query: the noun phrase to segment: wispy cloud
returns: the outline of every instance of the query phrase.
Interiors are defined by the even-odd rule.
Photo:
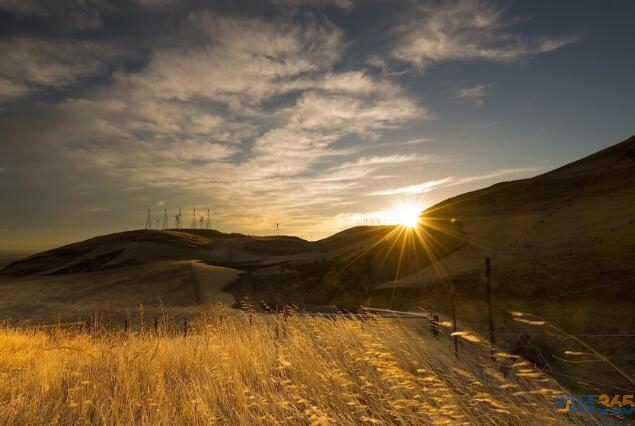
[[[92,213],[102,213],[111,211],[112,209],[108,207],[93,207],[95,208],[91,208],[88,210]]]
[[[515,19],[508,17],[506,8],[497,2],[485,0],[460,0],[448,2],[420,4],[397,28],[399,41],[392,51],[392,57],[421,69],[442,61],[483,60],[499,62],[513,62],[525,59],[530,56],[555,50],[575,41],[573,37],[552,38],[544,36],[527,37],[511,29]]]
[[[69,99],[50,105],[41,119],[48,128],[46,135],[34,130],[22,130],[22,137],[56,157],[52,163],[83,175],[98,175],[101,181],[117,181],[130,190],[177,191],[181,194],[210,194],[227,226],[257,228],[260,220],[247,213],[238,218],[235,211],[247,212],[259,205],[257,215],[297,221],[300,213],[311,208],[313,216],[349,199],[378,170],[400,164],[438,160],[425,154],[375,155],[349,161],[350,150],[333,149],[333,144],[345,138],[356,140],[378,140],[383,133],[413,121],[427,118],[429,113],[394,82],[376,77],[362,70],[335,70],[344,49],[343,32],[327,20],[310,17],[299,23],[283,18],[268,21],[252,18],[229,18],[198,11],[188,15],[170,41],[152,46],[147,64],[133,71],[118,69],[109,85],[86,96]],[[46,85],[69,84],[51,77]]]
[[[174,47],[156,49],[147,68],[138,73],[118,75],[118,81],[146,91],[154,91],[161,99],[176,99],[184,101],[203,97],[217,100],[235,108],[254,104],[272,96],[296,89],[294,79],[309,73],[329,70],[340,57],[343,46],[343,32],[329,22],[311,19],[302,27],[284,20],[272,21],[244,18],[232,18],[215,16],[207,12],[190,14],[176,38],[180,43]]]
[[[43,89],[58,89],[72,84],[80,80],[106,71],[108,62],[116,55],[116,50],[108,44],[86,41],[64,40],[48,40],[24,37],[0,40],[0,51],[4,57],[0,64],[0,101],[13,100],[29,93]]]
[[[371,192],[367,195],[376,196],[399,195],[411,195],[425,193],[443,187],[455,186],[509,176],[526,174],[536,172],[542,170],[542,167],[527,167],[523,168],[506,168],[493,171],[478,175],[459,177],[449,177],[437,180],[428,181],[418,184]]]
[[[347,169],[355,167],[362,167],[382,165],[395,165],[407,163],[433,163],[445,161],[445,158],[437,155],[407,154],[408,155],[400,154],[394,154],[392,155],[380,156],[362,157],[355,161],[343,163],[335,168],[338,169]]]
[[[376,207],[377,199],[365,195],[410,195],[514,174],[508,168],[479,176],[451,177],[420,183],[430,164],[451,161],[444,153],[447,138],[441,126],[428,126],[428,121],[445,119],[428,108],[426,82],[403,78],[403,73],[444,61],[484,59],[501,62],[516,61],[542,51],[552,50],[567,42],[520,35],[514,31],[504,10],[491,3],[404,3],[392,9],[400,21],[395,34],[377,31],[378,43],[366,51],[363,40],[354,40],[355,32],[339,26],[366,4],[343,0],[273,0],[245,14],[242,3],[147,0],[126,3],[97,0],[24,1],[0,0],[3,17],[12,17],[17,23],[36,22],[39,29],[15,31],[0,38],[0,103],[0,128],[12,143],[0,143],[0,158],[11,158],[0,172],[19,176],[26,193],[51,193],[50,186],[63,188],[66,197],[81,205],[76,211],[97,213],[105,206],[113,206],[109,216],[124,218],[123,209],[144,209],[160,200],[169,208],[196,204],[214,206],[214,217],[227,229],[255,232],[271,226],[272,217],[293,229],[322,227],[333,230],[329,218]],[[454,95],[455,101],[480,103],[487,96],[490,84],[460,88]],[[60,28],[60,12],[68,9],[68,28]],[[389,188],[406,178],[414,179],[415,185]],[[116,225],[129,226],[130,213]]]
[[[374,143],[371,145],[363,148],[371,149],[385,147],[396,147],[411,146],[426,143],[434,142],[436,140],[433,138],[416,138],[400,141],[396,141],[380,142]]]
[[[289,7],[291,8],[303,6],[328,6],[332,5],[338,8],[343,9],[350,12],[354,7],[354,0],[272,0],[274,4],[280,5],[284,7]]]
[[[57,0],[53,2],[45,0],[0,0],[0,9],[18,16],[39,19],[38,24],[48,27],[53,27],[57,30],[65,32],[70,32],[80,30],[93,30],[102,26],[103,22],[103,14],[115,9],[109,2],[98,0]]]
[[[453,98],[454,100],[467,102],[474,103],[480,107],[484,104],[484,99],[488,94],[490,87],[491,89],[492,84],[480,84],[470,87],[457,89]]]
[[[179,5],[179,0],[137,0],[137,3],[142,7],[146,9],[154,10],[172,7]]]
[[[397,142],[396,145],[411,145],[423,143],[432,142],[436,139],[430,138],[416,138],[414,139],[410,139],[405,141]]]
[[[463,177],[457,177],[453,178],[449,186],[460,185],[473,182],[493,179],[510,176],[527,174],[534,173],[545,169],[542,167],[538,166],[536,167],[512,168],[506,168],[493,171],[478,175]]]
[[[446,184],[452,180],[452,178],[444,178],[444,179],[428,181],[423,183],[419,184],[396,188],[386,190],[376,191],[369,193],[368,195],[376,196],[397,195],[403,195],[401,194],[411,195],[425,193],[442,186]]]

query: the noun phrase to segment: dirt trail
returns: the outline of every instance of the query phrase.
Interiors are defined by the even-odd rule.
[[[222,290],[226,285],[237,279],[241,273],[241,271],[229,268],[208,265],[198,261],[191,261],[189,265],[190,269],[190,278],[196,304],[203,306],[213,303],[222,303],[228,306],[232,306],[236,302],[234,298],[231,294],[225,293]]]

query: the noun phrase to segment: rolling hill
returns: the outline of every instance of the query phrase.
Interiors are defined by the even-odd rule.
[[[243,296],[272,305],[292,303],[314,311],[334,305],[352,308],[359,304],[406,309],[424,309],[445,314],[451,313],[450,292],[453,288],[459,326],[487,334],[486,296],[482,276],[485,256],[492,258],[496,330],[499,344],[522,353],[556,375],[591,378],[581,384],[572,379],[568,383],[588,389],[594,380],[633,386],[623,377],[599,370],[594,362],[573,363],[561,357],[566,350],[579,349],[578,339],[602,352],[632,376],[635,371],[635,342],[626,336],[635,334],[635,262],[635,137],[565,166],[533,178],[501,183],[451,198],[422,212],[422,225],[413,232],[397,226],[355,227],[314,243],[293,237],[258,237],[201,230],[130,231],[94,238],[15,261],[0,271],[0,314],[4,319],[47,321],[85,317],[100,309],[119,319],[142,306],[154,316],[165,306],[175,315],[186,315],[216,302],[235,307]],[[535,325],[515,320],[509,312],[523,312],[557,326],[573,338],[561,339]]]
[[[454,288],[459,323],[487,334],[486,294],[482,277],[485,257],[492,257],[495,315],[498,342],[528,353],[541,353],[539,363],[570,382],[589,389],[590,383],[580,384],[570,376],[591,378],[600,383],[615,383],[632,390],[635,370],[635,343],[631,336],[635,333],[635,222],[635,136],[621,143],[548,173],[529,179],[502,183],[447,200],[425,211],[422,218],[431,226],[452,217],[460,222],[469,242],[458,250],[411,275],[377,285],[366,303],[382,304],[395,292],[395,305],[405,308],[420,306],[443,312],[450,312],[450,288]],[[590,352],[575,339],[581,340],[628,371],[631,381],[597,367],[597,356],[585,357],[581,360],[563,359],[565,351]],[[526,312],[557,326],[572,337],[564,338],[561,334],[513,320],[509,313],[514,311]],[[523,335],[531,336],[530,346]]]
[[[119,319],[143,305],[150,315],[158,315],[160,307],[169,307],[175,314],[186,315],[213,303],[221,303],[231,306],[237,303],[230,294],[220,291],[228,284],[237,280],[243,271],[291,260],[312,257],[312,244],[295,237],[258,238],[237,234],[226,234],[211,230],[137,230],[97,237],[37,254],[12,262],[0,271],[0,316],[15,321],[30,320],[44,322],[85,318],[95,312],[107,310],[109,315]]]

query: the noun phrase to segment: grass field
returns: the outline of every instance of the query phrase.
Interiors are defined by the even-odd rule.
[[[499,361],[493,362],[477,336],[464,336],[460,361],[454,358],[447,332],[434,339],[425,325],[391,319],[341,320],[292,316],[277,326],[273,315],[254,315],[251,322],[244,313],[226,314],[221,322],[216,313],[192,323],[185,338],[182,323],[174,323],[172,331],[161,327],[157,334],[152,326],[132,331],[104,331],[91,334],[78,330],[24,330],[5,328],[0,331],[0,424],[8,424],[246,424],[481,424],[519,425],[552,424],[558,419],[568,419],[566,415],[553,413],[553,395],[566,393],[555,382],[520,359],[499,356]]]

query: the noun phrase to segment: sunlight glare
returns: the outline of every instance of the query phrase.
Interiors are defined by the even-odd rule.
[[[393,208],[389,213],[389,221],[407,228],[413,228],[420,224],[420,217],[423,207],[416,203],[402,203]]]

